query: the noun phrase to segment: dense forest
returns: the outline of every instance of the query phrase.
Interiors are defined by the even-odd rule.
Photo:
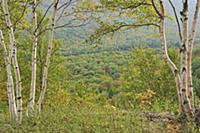
[[[52,132],[71,133],[196,133],[200,132],[200,37],[199,24],[200,0],[19,0],[0,0],[0,77],[0,133]]]

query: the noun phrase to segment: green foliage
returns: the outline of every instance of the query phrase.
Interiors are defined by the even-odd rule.
[[[44,111],[40,117],[35,117],[31,119],[29,119],[25,118],[23,124],[24,125],[18,125],[10,123],[8,122],[6,118],[1,119],[0,130],[2,132],[39,132],[43,131],[50,132],[68,132],[72,133],[85,132],[95,132],[99,133],[106,132],[127,132],[127,133],[134,129],[134,131],[140,132],[144,129],[139,128],[141,127],[135,128],[139,125],[141,126],[141,118],[139,118],[137,114],[133,112],[120,110],[115,110],[110,106],[101,107],[91,103],[87,103],[81,100],[77,99],[73,99],[64,107],[60,108],[59,110],[56,108],[51,108],[47,110]],[[2,124],[2,119],[3,121],[4,124]],[[143,127],[146,125],[142,125]]]
[[[108,103],[102,104],[100,105],[95,101],[87,99],[87,100],[77,97],[61,92],[60,92],[51,99],[56,103],[53,106],[52,103],[53,102],[45,103],[45,107],[41,115],[36,115],[33,117],[24,117],[23,124],[19,125],[20,124],[10,122],[6,114],[0,112],[0,132],[43,132],[43,131],[51,133],[58,132],[67,132],[74,133],[89,132],[100,133],[105,132],[109,133],[116,132],[130,133],[133,132],[142,133],[146,132],[151,133],[168,133],[172,131],[167,128],[168,123],[150,121],[145,118],[141,116],[141,112],[137,109],[127,110],[119,108]],[[181,125],[180,124],[178,132],[189,133],[196,133],[195,126],[190,123],[189,124]],[[166,106],[173,109],[174,104],[169,101],[159,101],[154,103],[154,106]]]
[[[200,83],[200,67],[199,63],[200,65],[199,61],[200,63],[199,50],[200,50],[199,47],[196,47],[193,52],[193,60],[192,65],[193,75],[193,79],[194,89],[198,97],[200,97],[200,89],[199,91]]]
[[[125,68],[121,75],[122,88],[128,91],[133,91],[137,93],[149,89],[154,91],[159,94],[160,97],[165,97],[172,98],[176,99],[176,91],[174,78],[171,71],[170,71],[168,67],[163,61],[160,56],[156,55],[154,50],[150,49],[135,49],[133,52],[133,57],[129,62]]]
[[[68,30],[61,33],[59,29],[56,33],[49,72],[46,98],[44,102],[42,115],[34,114],[34,116],[29,118],[24,117],[22,125],[10,122],[8,116],[8,107],[7,103],[5,67],[3,58],[0,58],[0,90],[0,132],[68,132],[72,133],[83,132],[99,133],[106,132],[122,132],[127,133],[131,132],[142,133],[147,132],[151,133],[170,132],[166,127],[167,123],[150,122],[141,116],[141,112],[164,112],[174,114],[178,114],[178,105],[174,77],[172,73],[160,56],[160,54],[156,49],[146,48],[142,47],[148,45],[152,47],[157,48],[159,44],[157,40],[151,38],[156,36],[155,32],[146,34],[147,29],[143,28],[140,30],[136,28],[143,24],[157,24],[157,18],[149,0],[102,0],[98,1],[90,0],[84,0],[77,5],[71,6],[79,8],[70,8],[70,12],[65,12],[64,15],[69,15],[74,12],[80,12],[70,16],[75,18],[81,22],[87,20],[88,14],[81,13],[91,11],[95,21],[91,27],[97,29],[94,33],[88,40],[93,42],[104,41],[105,45],[96,45],[82,44],[83,39],[72,34],[77,32],[84,33],[81,28]],[[31,59],[32,39],[30,38],[31,24],[28,14],[31,10],[27,10],[22,18],[19,19],[24,7],[24,1],[10,1],[9,6],[11,9],[11,19],[16,25],[15,33],[17,42],[18,56],[22,77],[24,108],[28,100],[31,76]],[[48,37],[45,31],[48,27],[49,20],[47,17],[38,29],[40,33],[38,45],[37,76],[37,98],[40,90],[44,64],[47,50]],[[199,47],[194,52],[193,66],[194,86],[197,95],[200,96],[199,88],[200,84]],[[170,58],[177,64],[180,61],[177,49],[169,49]],[[185,124],[185,128],[181,128],[179,132],[195,132],[195,126]],[[56,38],[64,36],[64,40],[75,40],[75,46],[74,43],[63,46],[63,42]],[[40,20],[43,13],[42,8],[38,12],[38,19]],[[91,34],[90,28],[86,27],[87,33],[83,38]],[[144,35],[150,39],[147,43],[146,38],[140,38]],[[2,23],[2,30],[6,28],[5,23]],[[58,23],[59,25],[65,23],[67,19],[63,19],[64,22]],[[6,35],[6,44],[10,44]],[[119,30],[119,34],[111,34]],[[110,33],[109,37],[103,36]],[[132,49],[137,46],[142,48],[138,48]],[[68,38],[64,35],[69,34]],[[129,29],[134,29],[134,32]],[[142,42],[145,42],[144,46]]]
[[[24,2],[20,1],[21,2],[14,2],[13,4],[17,3],[16,5],[12,5],[10,2],[10,7],[14,6],[14,7],[11,11],[11,16],[14,17],[12,21],[14,24],[17,18],[23,19],[24,20],[20,23],[16,25],[17,27],[15,30],[15,34],[17,46],[17,53],[22,82],[22,91],[23,103],[24,109],[27,105],[27,104],[30,92],[31,74],[31,69],[32,47],[33,43],[32,40],[31,25],[32,21],[28,19],[24,19],[26,16],[28,11],[31,11],[28,9],[26,9],[23,15],[25,16],[19,16],[22,15],[22,11],[16,11],[18,6],[24,5],[18,9],[25,8]],[[55,93],[65,85],[65,78],[66,72],[64,66],[64,59],[61,55],[59,50],[60,48],[63,43],[61,40],[55,39],[54,38],[53,51],[51,60],[51,64],[49,69],[48,82],[48,89],[47,96],[55,94]],[[36,97],[36,102],[37,102],[40,91],[41,86],[44,63],[46,59],[48,40],[48,36],[47,32],[42,32],[38,38],[37,59],[37,70]],[[0,62],[1,66],[0,73],[1,71],[0,79],[1,83],[0,84],[0,101],[6,102],[7,100],[6,83],[7,79],[6,72],[6,68],[4,64],[4,59],[1,51],[0,55],[1,59]],[[41,25],[38,29],[39,32],[44,30],[44,29],[48,28],[49,20],[48,18],[45,18]],[[39,11],[38,12],[38,19],[40,20],[43,14],[41,10]],[[7,44],[9,49],[9,47],[10,43],[9,43],[7,34],[5,34],[6,43]],[[25,29],[17,29],[22,27],[19,26],[26,26],[23,28]],[[13,15],[14,10],[16,13],[16,15]],[[7,30],[5,29],[6,30],[2,32],[6,33]],[[5,24],[1,26],[3,26],[4,29],[5,25]],[[15,84],[15,80],[14,78],[14,82]],[[30,3],[25,3],[28,4]],[[14,71],[13,74],[14,76]]]
[[[134,1],[130,0],[126,1],[120,0],[100,0],[100,2],[95,2],[92,0],[90,0],[89,4],[94,6],[93,10],[94,18],[95,19],[97,24],[98,24],[98,28],[94,31],[96,32],[92,34],[87,41],[87,42],[94,43],[99,43],[102,41],[102,37],[109,33],[113,33],[122,29],[126,30],[135,29],[142,27],[149,26],[156,26],[158,22],[157,15],[152,5],[150,0],[142,0],[144,1],[138,0]],[[91,10],[86,7],[84,7],[88,10]],[[103,10],[104,13],[100,12]]]
[[[131,52],[127,52],[123,51],[119,52],[108,52],[78,55],[74,56],[67,56],[66,68],[69,70],[67,78],[68,82],[65,87],[68,93],[81,97],[84,99],[92,99],[98,103],[103,104],[107,102],[116,107],[127,110],[131,110],[136,108],[140,109],[144,111],[152,111],[161,112],[167,110],[171,112],[177,113],[177,96],[175,84],[175,80],[170,70],[160,56],[159,53],[152,49],[146,48],[139,48],[134,50]],[[141,97],[144,98],[143,94],[148,90],[155,92],[155,96],[145,99],[145,100],[141,107]],[[179,56],[176,49],[170,49],[169,51],[171,59],[177,63]],[[167,98],[169,101],[167,104],[165,101]],[[175,106],[169,106],[171,102]]]
[[[7,116],[6,104],[1,102],[0,105],[6,107],[2,110],[0,110],[0,131],[20,132],[24,131],[29,132],[37,132],[44,131],[53,132],[57,131],[64,132],[114,132],[128,132],[137,131],[138,133],[147,132],[153,133],[166,132],[171,132],[166,127],[166,123],[160,123],[150,122],[140,116],[140,112],[169,112],[174,114],[178,114],[178,107],[174,79],[169,69],[155,50],[154,49],[135,49],[130,52],[107,52],[75,56],[68,56],[63,58],[59,54],[59,52],[55,52],[52,61],[49,78],[47,96],[45,100],[42,116],[37,115],[31,118],[25,118],[22,125],[17,125],[10,122]],[[46,41],[45,36],[41,41],[43,48],[39,48],[39,57],[45,55],[45,43]],[[170,50],[170,57],[177,62],[178,55],[174,53],[177,50]],[[184,125],[188,128],[180,129],[184,131],[191,131],[194,126],[188,125],[190,126]],[[28,65],[29,59],[23,63],[25,68],[29,66]],[[59,48],[59,42],[55,42]],[[28,81],[27,84],[27,89],[29,89]],[[21,55],[24,52],[20,51]],[[37,63],[40,67],[40,62]],[[24,58],[26,56],[20,56]]]

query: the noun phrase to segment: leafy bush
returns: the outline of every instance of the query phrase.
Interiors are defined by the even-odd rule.
[[[122,84],[122,89],[125,91],[131,92],[138,93],[142,92],[148,89],[152,90],[157,93],[159,97],[170,98],[176,99],[176,94],[175,81],[174,77],[172,73],[167,65],[156,52],[152,49],[135,49],[132,54],[133,54],[132,58],[124,69],[121,75],[120,80]]]

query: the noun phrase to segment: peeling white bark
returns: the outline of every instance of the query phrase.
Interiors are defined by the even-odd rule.
[[[190,101],[192,108],[194,108],[193,91],[192,73],[192,52],[194,41],[196,35],[196,31],[199,18],[199,12],[200,4],[200,0],[197,0],[196,5],[196,7],[193,19],[191,32],[189,37],[188,48],[187,57],[188,55],[187,59],[188,63],[187,70],[188,68],[188,76],[187,74],[188,78],[187,77],[188,84],[188,97]]]
[[[180,75],[176,66],[170,58],[168,54],[167,43],[166,37],[165,24],[165,10],[164,5],[162,0],[160,0],[160,5],[161,9],[160,14],[161,15],[160,18],[160,26],[159,30],[160,34],[161,48],[164,61],[167,63],[173,73],[175,77],[176,85],[178,96],[179,105],[179,109],[182,113],[184,111],[183,106],[182,100],[181,89],[182,88],[181,85],[181,80]]]
[[[8,31],[10,39],[11,55],[12,60],[14,68],[15,77],[16,81],[16,90],[17,106],[17,119],[20,123],[22,119],[22,104],[21,87],[21,81],[20,72],[18,64],[17,55],[17,50],[16,45],[15,38],[13,30],[13,27],[11,21],[9,12],[8,7],[7,0],[2,0],[2,6],[5,18]]]
[[[191,105],[190,101],[188,97],[188,62],[187,58],[188,44],[188,0],[183,0],[182,3],[183,5],[181,13],[182,18],[182,45],[180,50],[181,60],[181,75],[182,87],[181,91],[182,91],[183,100],[182,100],[184,108],[185,114],[186,114],[188,118],[192,118],[194,116],[193,109]]]
[[[35,98],[36,84],[36,80],[37,64],[37,46],[38,42],[37,33],[37,25],[38,27],[37,20],[37,14],[36,10],[37,4],[37,0],[34,0],[32,15],[33,13],[33,38],[32,53],[32,72],[31,81],[30,96],[28,106],[27,114],[28,116],[28,111],[32,111],[34,110]]]
[[[44,67],[42,82],[42,86],[40,96],[38,102],[38,110],[40,114],[41,111],[42,104],[43,102],[44,96],[46,92],[47,81],[48,71],[49,66],[51,57],[53,44],[54,32],[56,21],[56,16],[57,8],[58,0],[53,0],[53,10],[52,15],[51,26],[49,34],[48,50],[47,52],[46,61]]]
[[[17,120],[17,113],[15,100],[15,96],[14,87],[12,74],[11,69],[11,63],[8,52],[7,53],[7,49],[5,43],[3,34],[0,28],[0,35],[1,45],[3,50],[3,54],[6,66],[7,76],[7,93],[8,97],[9,109],[10,116],[12,120]]]

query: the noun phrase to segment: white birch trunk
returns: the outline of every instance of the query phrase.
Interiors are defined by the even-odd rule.
[[[48,71],[49,66],[52,52],[53,40],[54,36],[54,32],[56,21],[56,16],[57,8],[58,0],[53,0],[53,10],[52,15],[51,26],[49,34],[48,50],[47,52],[46,61],[44,67],[43,75],[42,80],[42,86],[40,96],[38,102],[38,110],[40,114],[41,111],[41,107],[43,102],[44,96],[46,92],[47,81]]]
[[[30,96],[28,106],[27,114],[28,116],[28,111],[32,111],[34,110],[35,98],[36,83],[36,79],[37,65],[37,46],[38,42],[37,33],[37,25],[38,27],[37,20],[37,11],[36,13],[37,0],[34,0],[32,15],[33,13],[33,38],[32,53],[32,72],[31,81]]]
[[[164,5],[162,0],[160,0],[160,5],[161,9],[160,14],[161,12],[160,21],[160,26],[159,30],[160,34],[161,48],[164,61],[167,63],[173,73],[175,77],[176,85],[178,96],[179,105],[179,109],[182,113],[184,111],[183,108],[182,98],[181,91],[181,80],[180,75],[176,66],[169,57],[167,49],[166,33],[165,28],[165,12]]]
[[[196,34],[196,32],[199,16],[200,0],[197,0],[196,5],[196,7],[193,20],[192,25],[191,33],[190,33],[188,45],[188,52],[187,54],[188,58],[187,56],[188,66],[187,65],[188,73],[188,80],[187,78],[188,82],[188,97],[190,101],[192,108],[194,108],[193,91],[192,73],[192,53],[194,41]]]
[[[187,61],[188,42],[188,0],[184,0],[182,1],[183,7],[183,9],[181,13],[182,19],[182,34],[183,36],[182,41],[182,45],[180,50],[181,58],[181,75],[182,87],[181,92],[182,90],[183,102],[184,110],[188,118],[192,118],[194,116],[193,111],[193,109],[191,105],[190,101],[188,97],[188,84],[187,80],[188,76],[187,77],[188,72],[187,65],[188,62]]]
[[[3,34],[0,28],[0,34],[1,44],[3,51],[4,58],[6,66],[7,76],[7,88],[8,100],[9,108],[10,118],[13,120],[17,120],[17,113],[15,100],[15,96],[14,87],[12,74],[11,69],[11,63],[8,52],[7,51],[7,50],[4,39]]]
[[[10,39],[11,51],[11,56],[13,63],[15,76],[16,82],[16,89],[17,105],[17,119],[20,123],[22,119],[22,104],[21,87],[21,81],[20,72],[17,59],[17,52],[15,38],[13,30],[13,27],[11,23],[10,16],[8,8],[7,0],[2,0],[2,4],[3,10],[5,17],[8,31]]]

